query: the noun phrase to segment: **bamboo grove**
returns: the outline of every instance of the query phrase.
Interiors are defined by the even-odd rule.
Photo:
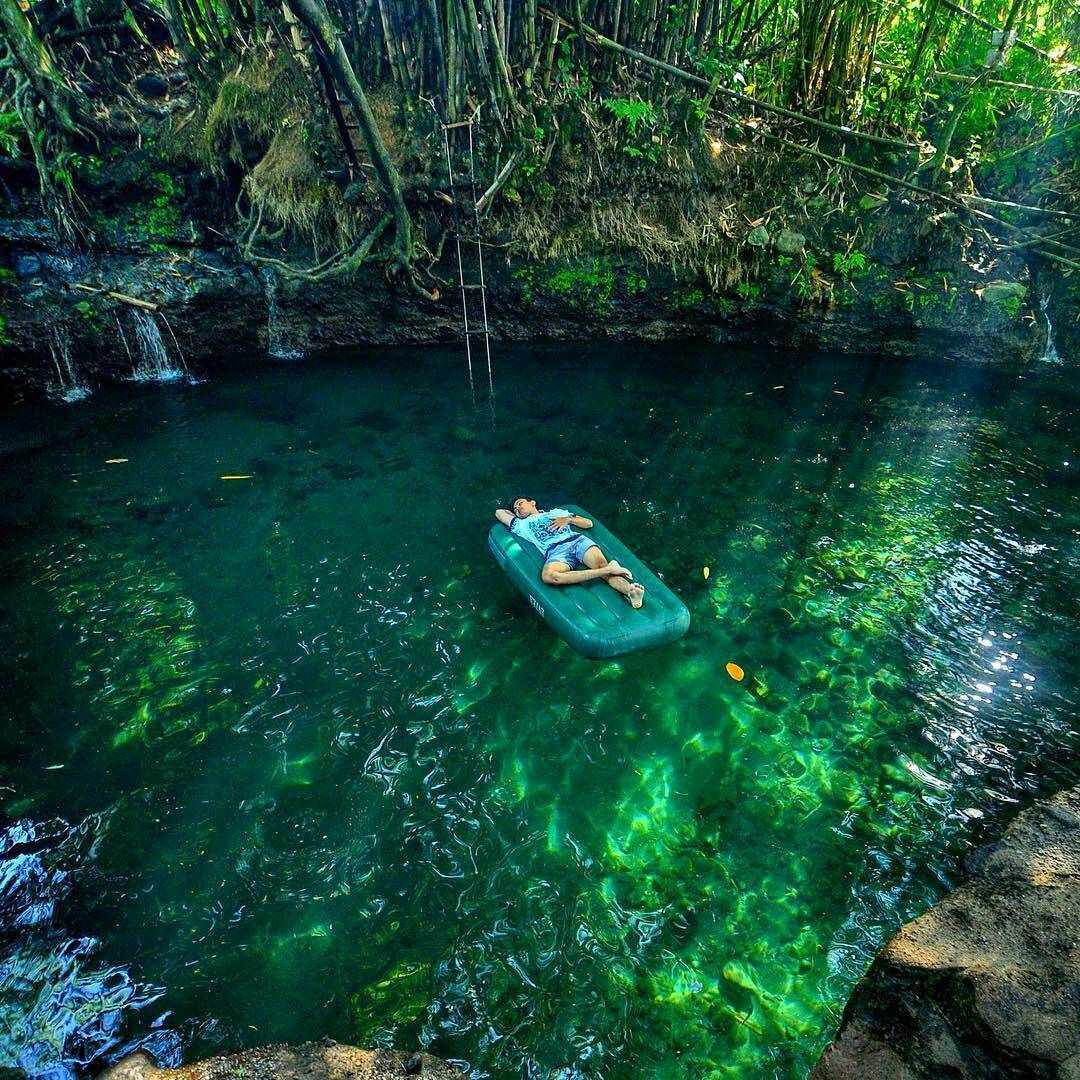
[[[280,267],[318,277],[346,272],[368,257],[384,258],[391,272],[430,292],[417,266],[430,254],[414,228],[416,176],[406,174],[389,145],[393,128],[426,131],[480,111],[490,187],[484,208],[523,166],[531,174],[548,166],[558,142],[570,138],[584,103],[599,104],[633,133],[648,136],[661,115],[678,117],[678,138],[702,141],[732,132],[783,153],[808,156],[950,202],[1004,242],[1026,247],[1070,268],[1080,267],[1080,251],[1071,245],[1078,181],[1075,162],[1080,113],[1080,7],[1072,0],[550,0],[34,0],[0,0],[2,107],[0,154],[33,157],[44,205],[71,244],[93,242],[82,220],[72,163],[107,139],[139,139],[140,114],[154,111],[144,100],[125,110],[104,106],[150,64],[183,69],[202,123],[238,107],[245,94],[270,97],[274,79],[290,84],[290,102],[320,119],[327,154],[338,164],[311,182],[336,187],[326,198],[354,206],[357,183],[366,184],[362,208],[311,268]],[[259,197],[256,170],[272,171],[266,155],[256,160],[236,141],[229,152],[209,137],[234,180],[240,248],[258,262],[264,237],[316,212],[275,213],[302,179],[280,146],[277,203]],[[1021,183],[1036,161],[1049,183]],[[393,118],[373,105],[372,95],[394,102]],[[987,165],[997,168],[989,190],[977,190]]]

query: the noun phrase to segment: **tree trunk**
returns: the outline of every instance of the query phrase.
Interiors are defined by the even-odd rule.
[[[400,177],[387,151],[365,93],[339,39],[336,29],[322,0],[289,0],[290,7],[312,35],[320,41],[328,66],[351,103],[379,182],[389,202],[395,225],[395,244],[399,269],[407,270],[413,253],[411,221],[404,201]]]
[[[75,102],[71,91],[61,80],[48,50],[19,7],[16,0],[0,0],[0,35],[8,44],[19,68],[28,81],[36,97],[45,103],[57,128],[69,135],[82,134],[75,120]]]

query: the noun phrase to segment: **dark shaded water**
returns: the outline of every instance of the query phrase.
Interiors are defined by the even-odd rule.
[[[500,348],[495,413],[471,405],[457,352],[392,352],[211,372],[203,384],[114,387],[78,404],[17,408],[2,416],[0,705],[0,1062],[57,1078],[142,1043],[170,1062],[244,1044],[330,1036],[359,1044],[424,1045],[486,1077],[802,1077],[834,1029],[847,994],[889,932],[945,893],[963,850],[1035,793],[1078,781],[1076,389],[1066,364],[1002,369],[748,355],[707,346]],[[629,541],[691,606],[692,632],[677,645],[604,664],[579,659],[541,624],[489,560],[484,539],[494,505],[522,493],[586,504]],[[724,674],[728,660],[747,669],[741,684]]]

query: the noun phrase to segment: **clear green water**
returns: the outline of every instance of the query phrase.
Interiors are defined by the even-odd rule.
[[[1065,364],[1015,370],[738,354],[717,347],[572,347],[498,350],[496,415],[471,407],[457,352],[394,352],[211,371],[200,385],[114,387],[73,406],[24,406],[2,413],[0,704],[0,1063],[59,1078],[141,1042],[171,1062],[240,1045],[329,1036],[362,1044],[424,1045],[486,1077],[802,1077],[835,1028],[844,999],[888,933],[945,893],[964,850],[1032,795],[1080,779],[1075,668],[1078,525],[1075,385]],[[692,609],[693,628],[678,645],[601,664],[580,659],[550,633],[503,579],[484,549],[493,506],[521,493],[587,504],[657,568]],[[728,660],[747,669],[742,684],[724,674]]]

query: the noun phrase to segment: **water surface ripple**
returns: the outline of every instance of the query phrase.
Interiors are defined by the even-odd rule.
[[[6,689],[0,705],[0,1065],[67,1078],[142,1044],[169,1063],[238,1046],[330,1036],[363,1045],[424,1046],[486,1078],[802,1077],[834,1030],[847,994],[887,935],[951,887],[961,853],[1034,795],[1078,780],[1076,391],[1066,364],[1009,369],[735,353],[715,346],[501,348],[494,411],[471,404],[457,351],[381,351],[277,366],[234,362],[196,384],[118,386],[71,405],[23,405],[0,414],[0,676]],[[626,538],[691,606],[693,629],[679,644],[609,662],[581,660],[544,628],[487,557],[484,538],[495,502],[520,494],[585,503]],[[724,673],[729,660],[748,672],[741,684]]]

